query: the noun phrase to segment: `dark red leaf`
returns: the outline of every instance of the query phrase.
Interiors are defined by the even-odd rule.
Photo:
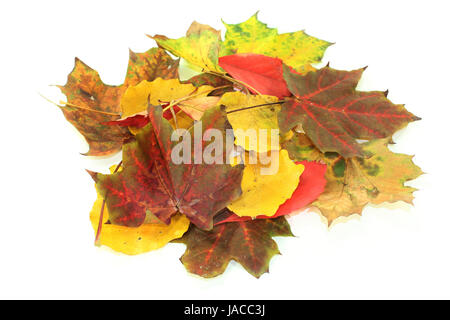
[[[319,70],[310,72],[304,75],[295,74],[288,67],[284,67],[284,75],[289,89],[295,97],[285,102],[279,116],[279,124],[281,131],[285,132],[300,124],[305,132],[319,150],[323,152],[334,151],[347,158],[355,156],[363,158],[364,154],[356,139],[364,139],[369,140],[387,137],[410,122],[420,119],[407,111],[403,105],[395,105],[386,98],[386,92],[364,92],[355,90],[364,69],[349,71],[341,71],[333,69],[327,66]]]
[[[165,223],[169,223],[171,216],[178,212],[185,214],[197,227],[210,230],[213,226],[213,217],[241,194],[242,165],[233,167],[225,162],[231,150],[223,150],[221,156],[225,164],[207,164],[203,162],[199,164],[194,163],[194,152],[191,152],[190,163],[175,164],[172,160],[171,155],[173,148],[180,142],[171,140],[173,129],[169,122],[162,117],[162,108],[158,106],[150,106],[148,110],[149,124],[138,132],[135,140],[124,145],[123,152],[123,171],[111,175],[95,174],[94,178],[97,182],[98,190],[103,197],[108,194],[106,201],[111,223],[132,227],[137,227],[143,223],[147,213],[151,213]],[[202,151],[212,142],[205,142],[195,143],[194,130],[200,131],[202,135],[208,129],[213,128],[221,131],[223,135],[223,141],[226,141],[226,129],[232,128],[227,120],[225,111],[218,107],[207,110],[195,128],[190,128],[191,142],[191,150],[200,147]]]
[[[104,123],[104,125],[113,126],[127,127],[129,126],[138,128],[138,129],[143,127],[149,123],[149,120],[148,115],[138,114],[126,118],[113,121],[109,121]]]
[[[205,231],[191,225],[188,231],[178,242],[185,243],[187,247],[186,251],[180,260],[189,272],[208,278],[217,276],[223,273],[229,264],[230,260],[234,260],[241,264],[246,270],[257,278],[269,270],[269,265],[271,258],[279,252],[276,242],[271,238],[275,236],[293,236],[288,223],[284,217],[279,218],[228,223],[216,226],[210,231]]]

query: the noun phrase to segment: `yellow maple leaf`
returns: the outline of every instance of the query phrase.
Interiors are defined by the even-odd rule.
[[[245,108],[257,105],[275,102],[278,101],[277,97],[265,95],[246,95],[240,92],[230,92],[223,95],[218,104],[226,105],[226,112],[240,109],[244,110],[230,113],[227,116],[229,121],[233,128],[235,136],[235,144],[241,146],[247,151],[266,152],[272,150],[279,150],[279,134],[273,130],[279,130],[277,116],[281,109],[281,105],[273,105],[249,109],[245,110]],[[272,137],[272,132],[274,135],[275,140]]]
[[[246,154],[246,164],[241,185],[242,191],[242,196],[228,206],[229,209],[239,216],[245,216],[256,217],[260,215],[273,216],[278,209],[278,207],[291,197],[298,185],[300,177],[304,170],[304,166],[300,164],[296,164],[290,159],[286,150],[271,151],[270,156],[272,160],[269,164],[263,164],[259,155],[252,160],[257,160],[255,164],[251,164],[252,157],[256,156]]]
[[[223,73],[223,70],[218,65],[218,60],[221,37],[219,31],[207,25],[204,25],[194,21],[188,30],[185,37],[177,39],[170,39],[164,36],[156,35],[150,38],[154,39],[158,44],[161,47],[173,54],[186,60],[191,66],[199,71],[211,71]]]
[[[183,84],[177,79],[166,80],[159,78],[151,82],[145,81],[141,81],[138,85],[129,87],[126,91],[121,100],[122,119],[146,111],[148,106],[148,99],[150,96],[150,103],[153,105],[158,105],[162,103],[166,103],[188,96],[196,91],[196,88],[191,84]],[[206,89],[202,87],[198,89]]]
[[[177,104],[183,112],[178,112],[175,117],[177,120],[177,128],[189,128],[193,123],[191,117],[196,120],[200,119],[204,112],[208,109],[216,105],[219,99],[218,97],[207,97],[208,94],[216,88],[206,85],[197,88],[191,84],[183,84],[177,79],[166,80],[159,78],[151,82],[143,81],[137,85],[129,87],[124,94],[121,101],[122,119],[138,114],[146,114],[148,106],[148,100],[150,97],[150,104],[155,105],[159,105],[163,103],[179,102]],[[135,134],[138,130],[130,127],[130,131]],[[171,118],[171,123],[175,128],[175,122]]]
[[[101,234],[101,244],[107,246],[116,251],[130,255],[134,255],[143,253],[161,248],[171,241],[180,237],[188,230],[189,224],[189,220],[183,215],[179,214],[174,216],[169,225],[161,223],[146,223],[137,228],[133,228],[110,224],[105,224],[108,220],[108,211],[106,205],[103,214],[103,224]],[[90,220],[94,230],[97,230],[103,199],[99,194],[94,204],[90,214]]]

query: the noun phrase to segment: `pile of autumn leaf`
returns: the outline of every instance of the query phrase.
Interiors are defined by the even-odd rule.
[[[160,248],[172,241],[184,243],[187,247],[181,261],[189,272],[205,277],[214,277],[224,272],[231,259],[236,261],[257,278],[268,270],[270,259],[279,252],[273,236],[293,236],[285,216],[308,207],[316,207],[329,223],[338,218],[361,213],[365,205],[399,201],[412,202],[414,189],[403,184],[423,173],[408,155],[393,153],[388,149],[393,133],[419,118],[387,99],[387,92],[355,90],[364,68],[351,71],[334,70],[328,66],[318,69],[311,65],[319,62],[330,43],[308,35],[302,31],[279,34],[277,29],[269,28],[255,16],[240,24],[226,24],[225,40],[221,40],[220,31],[194,21],[184,37],[174,40],[160,35],[152,36],[158,46],[144,53],[131,52],[125,82],[118,86],[104,85],[96,71],[77,59],[65,85],[60,87],[67,99],[60,107],[66,118],[85,138],[90,146],[88,156],[107,156],[123,150],[123,160],[107,174],[90,172],[96,183],[98,198],[91,213],[91,222],[97,232],[95,241],[125,254],[137,254]],[[174,144],[170,137],[175,129],[184,128],[192,132],[194,123],[201,123],[202,132],[209,128],[221,129],[225,141],[227,129],[233,128],[235,150],[223,150],[219,157],[225,160],[237,154],[239,159],[258,158],[259,153],[268,152],[277,159],[279,171],[271,175],[261,175],[262,163],[251,164],[236,160],[231,164],[173,164],[170,157]],[[280,129],[279,141],[249,140],[235,129]],[[179,80],[179,59],[174,59],[167,52],[184,60],[190,68],[198,72],[196,76],[184,81]],[[212,142],[202,141],[202,149]]]

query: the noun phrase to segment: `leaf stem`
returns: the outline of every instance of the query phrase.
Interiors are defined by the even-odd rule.
[[[60,101],[61,104],[64,104],[64,106],[59,104],[52,101],[46,97],[39,93],[40,96],[49,102],[60,108],[63,108],[67,106],[69,107],[76,108],[92,112],[108,115],[115,116],[120,116],[120,114],[116,113],[106,112],[98,110],[88,108],[71,104],[71,103]]]
[[[251,106],[242,108],[229,111],[226,113],[228,114],[236,112],[243,111],[255,108],[269,106],[274,105],[281,104],[285,102],[285,100],[280,100],[280,101],[269,103],[262,104],[258,105]]]
[[[101,232],[102,230],[103,222],[104,208],[105,210],[106,201],[108,194],[108,192],[106,192],[102,203],[100,214],[98,225],[95,238],[95,245],[97,246],[101,246],[100,239]],[[120,161],[118,165],[116,167],[113,173],[116,173],[120,168],[122,164],[122,161]]]

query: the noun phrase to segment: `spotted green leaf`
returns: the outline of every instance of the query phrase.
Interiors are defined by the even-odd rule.
[[[414,188],[405,186],[405,182],[415,179],[423,173],[421,169],[413,163],[412,156],[403,154],[393,153],[387,148],[390,138],[369,141],[360,145],[366,158],[355,157],[346,159],[334,152],[321,153],[312,143],[305,134],[295,133],[292,139],[283,142],[282,146],[287,149],[291,158],[296,161],[306,160],[323,162],[327,164],[326,180],[327,184],[324,191],[312,205],[318,208],[327,219],[329,223],[338,218],[362,213],[362,209],[369,203],[378,204],[385,202],[391,202],[402,201],[412,204]]]
[[[307,70],[309,64],[320,62],[325,51],[332,43],[310,36],[303,31],[292,32],[279,34],[277,28],[270,28],[264,23],[258,20],[257,13],[246,21],[238,24],[228,24],[224,22],[226,29],[225,39],[221,47],[220,56],[224,56],[239,53],[254,53],[282,59],[284,63],[301,72]]]

